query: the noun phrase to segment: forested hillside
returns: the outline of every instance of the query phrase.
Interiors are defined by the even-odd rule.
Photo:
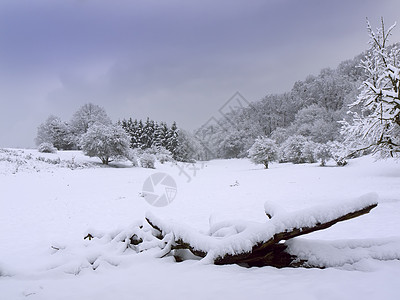
[[[335,69],[325,68],[317,76],[309,75],[304,81],[297,81],[289,92],[281,94],[269,94],[257,102],[253,102],[250,106],[232,111],[227,117],[218,120],[220,125],[213,125],[201,127],[195,131],[195,136],[200,140],[206,150],[206,158],[231,158],[247,156],[247,151],[259,136],[272,137],[279,145],[291,136],[298,135],[305,136],[308,140],[318,143],[326,143],[330,141],[340,141],[340,126],[338,122],[346,117],[348,105],[356,99],[359,88],[365,78],[364,70],[358,67],[360,61],[365,55],[365,53],[343,62]]]

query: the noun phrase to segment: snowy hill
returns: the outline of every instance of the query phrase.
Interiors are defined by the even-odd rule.
[[[86,157],[75,151],[60,151],[55,154],[41,154],[34,150],[2,149],[0,153],[0,285],[1,299],[72,299],[182,299],[245,299],[273,297],[280,299],[352,299],[360,297],[364,299],[397,299],[400,270],[400,246],[398,229],[400,225],[400,164],[390,160],[376,162],[370,156],[352,160],[347,167],[320,167],[316,164],[271,164],[268,170],[255,166],[245,159],[217,160],[192,165],[158,164],[156,170],[131,167],[126,163],[102,168],[97,160]],[[99,243],[82,239],[89,231],[112,236],[136,224],[149,212],[165,220],[179,221],[200,232],[206,232],[212,223],[227,220],[266,222],[263,203],[267,202],[289,213],[319,205],[329,205],[358,197],[369,192],[376,192],[379,196],[379,206],[369,214],[293,241],[292,250],[319,259],[328,255],[328,269],[277,269],[269,267],[247,269],[234,265],[222,266],[208,265],[192,259],[178,264],[170,257],[159,259],[154,251],[137,254],[128,252],[109,243]],[[148,204],[143,196],[143,183],[152,173],[165,172],[173,178],[177,185],[177,196],[170,205],[158,208]],[[354,255],[353,248],[364,249]]]

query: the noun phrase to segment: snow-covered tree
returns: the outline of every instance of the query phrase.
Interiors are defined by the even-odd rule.
[[[114,159],[121,157],[125,157],[128,153],[130,142],[129,137],[122,127],[118,125],[107,125],[96,123],[91,125],[85,134],[83,134],[81,138],[80,145],[85,154],[91,157],[97,157],[101,159],[102,163],[106,165]]]
[[[140,146],[140,137],[138,134],[138,122],[135,118],[134,122],[130,117],[128,125],[129,126],[128,131],[128,136],[129,134],[131,139],[130,142],[130,146],[132,149],[141,147]]]
[[[166,123],[165,122],[161,122],[159,126],[159,128],[161,132],[160,134],[162,146],[166,148],[167,146],[167,137],[169,129]]]
[[[73,143],[73,139],[71,131],[70,126],[59,118],[51,115],[47,119],[44,123],[41,124],[38,128],[37,136],[35,140],[37,145],[44,143],[50,143],[55,147],[60,150],[69,150],[74,147]]]
[[[177,127],[177,126],[176,122],[173,122],[173,123],[169,129],[166,136],[166,149],[170,151],[175,159],[177,159],[177,156],[176,158],[179,148],[179,142],[178,140],[179,130]]]
[[[155,125],[154,121],[152,121],[148,117],[143,126],[142,137],[142,148],[145,149],[150,148],[153,142],[154,133],[155,129]]]
[[[279,127],[275,129],[270,136],[271,140],[272,139],[279,145],[286,141],[291,134],[287,128],[286,128]]]
[[[308,161],[308,157],[304,150],[306,145],[308,141],[306,137],[299,135],[293,135],[288,138],[280,147],[281,157],[280,156],[281,161],[286,162],[300,163],[304,163]]]
[[[81,107],[74,114],[70,122],[72,131],[75,136],[79,139],[81,135],[87,132],[90,126],[96,123],[107,125],[111,125],[111,120],[108,116],[104,108],[97,105],[91,103],[87,103]]]
[[[275,161],[277,158],[278,150],[275,141],[271,139],[265,137],[261,137],[256,139],[254,143],[248,151],[248,154],[251,161],[256,164],[263,164],[267,170],[270,162]]]
[[[136,147],[133,148],[136,148],[145,149],[145,144],[143,138],[143,128],[144,126],[142,120],[139,120],[136,127],[135,128],[135,133],[137,142],[136,143]]]
[[[160,147],[164,146],[166,137],[165,135],[167,131],[166,129],[164,132],[164,125],[166,126],[163,122],[159,124],[157,123],[155,123],[154,135],[153,136],[152,146],[159,147]]]
[[[247,135],[245,130],[232,130],[232,131],[225,133],[224,137],[219,145],[219,153],[222,157],[227,158],[242,158],[247,156],[247,151],[251,146],[254,142],[254,138],[252,138],[248,133]]]
[[[139,124],[137,120],[135,118],[134,122],[131,117],[127,120],[123,119],[121,122],[122,127],[130,137],[130,147],[133,149],[137,148],[141,148],[142,144],[141,142],[142,128],[142,123]]]
[[[200,141],[193,134],[189,132],[184,130],[180,130],[178,137],[178,149],[175,155],[176,156],[176,160],[184,162],[189,162],[193,163],[197,160],[206,160],[206,151]]]
[[[384,157],[389,156],[400,157],[400,50],[398,45],[388,46],[388,41],[395,24],[388,29],[386,29],[382,18],[380,28],[375,32],[368,21],[367,25],[370,48],[365,57],[361,62],[361,66],[367,74],[367,78],[360,87],[361,91],[356,101],[351,104],[351,109],[349,112],[352,116],[351,122],[343,121],[342,133],[345,137],[346,142],[356,148],[356,151],[370,149],[375,153],[379,153]]]
[[[300,110],[296,115],[295,120],[288,130],[294,134],[301,135],[308,137],[314,142],[323,143],[334,140],[339,134],[339,124],[335,121],[339,121],[338,114],[331,110],[329,112],[326,108],[313,104]]]

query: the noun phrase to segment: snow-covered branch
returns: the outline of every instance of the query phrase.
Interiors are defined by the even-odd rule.
[[[155,231],[158,239],[163,239],[168,235],[175,238],[169,250],[180,249],[187,249],[195,255],[201,257],[206,262],[217,264],[246,264],[252,266],[268,265],[277,267],[294,266],[301,266],[294,256],[287,253],[285,244],[280,242],[316,231],[328,228],[339,222],[351,219],[368,213],[377,206],[377,194],[368,194],[349,202],[327,206],[321,206],[290,213],[279,211],[264,223],[238,221],[217,223],[212,226],[207,234],[200,233],[183,224],[172,222],[164,222],[151,214],[147,214],[146,220]],[[266,206],[271,210],[271,205]]]

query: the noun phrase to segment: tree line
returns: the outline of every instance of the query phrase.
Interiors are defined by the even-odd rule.
[[[178,141],[179,131],[176,122],[173,122],[170,128],[165,122],[157,122],[148,118],[145,122],[135,119],[130,118],[128,119],[124,119],[118,122],[130,137],[130,147],[134,149],[138,148],[144,150],[153,147],[163,147],[172,153],[174,159],[178,158],[178,154],[179,140]]]
[[[188,159],[188,151],[184,148],[188,146],[183,132],[181,133],[175,121],[170,127],[164,122],[158,122],[148,119],[146,121],[127,119],[123,119],[114,124],[108,116],[104,108],[91,103],[87,103],[78,109],[73,115],[70,122],[63,121],[58,117],[52,115],[47,118],[47,120],[38,127],[37,135],[35,141],[40,151],[48,152],[52,152],[56,150],[73,150],[82,149],[87,155],[99,157],[104,164],[108,164],[114,157],[126,157],[132,159],[133,154],[128,149],[133,149],[137,150],[134,156],[147,157],[147,161],[142,163],[152,165],[150,155],[162,155],[161,161],[169,159],[167,158],[184,161]]]

